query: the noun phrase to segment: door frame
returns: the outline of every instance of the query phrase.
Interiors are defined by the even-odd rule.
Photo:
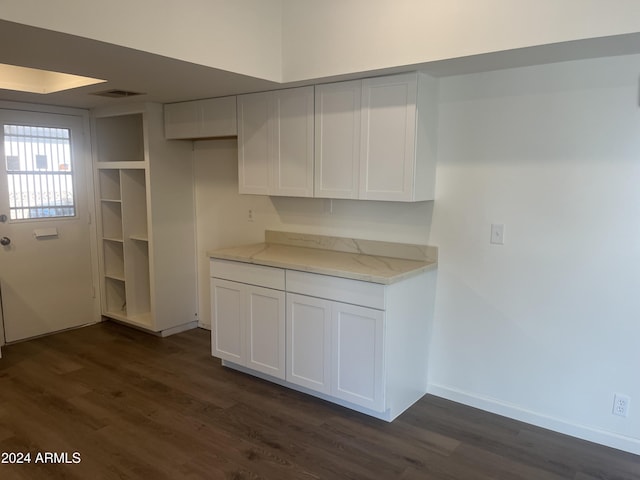
[[[101,301],[99,289],[98,254],[96,215],[96,203],[94,179],[93,153],[91,137],[90,116],[89,110],[77,108],[61,107],[38,104],[32,104],[0,100],[0,110],[26,112],[31,112],[35,114],[51,114],[72,116],[81,118],[83,133],[83,160],[85,164],[84,179],[77,179],[86,183],[86,205],[90,220],[89,229],[91,265],[91,274],[94,293],[92,319],[96,323],[101,321]],[[4,326],[4,319],[0,313],[0,346],[5,345]]]

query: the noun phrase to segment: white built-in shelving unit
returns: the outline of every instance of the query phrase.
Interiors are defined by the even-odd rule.
[[[101,278],[102,316],[165,335],[197,326],[193,185],[193,168],[190,144],[164,140],[162,105],[145,103],[118,108],[97,109],[93,112],[94,160],[97,191]]]

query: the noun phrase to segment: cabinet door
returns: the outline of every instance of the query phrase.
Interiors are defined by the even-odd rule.
[[[332,306],[332,381],[331,395],[376,411],[383,411],[385,406],[384,395],[384,342],[383,338],[384,318],[384,313],[378,310],[346,304],[334,302]]]
[[[205,138],[209,138],[231,136],[237,135],[237,121],[236,96],[230,96],[228,97],[215,98],[198,101],[201,119],[200,132],[200,137]]]
[[[246,285],[246,323],[247,357],[246,366],[253,369],[281,379],[285,379],[285,292],[254,286]]]
[[[191,101],[189,102],[182,102],[164,105],[164,116],[165,138],[170,139],[196,138],[199,134],[200,126],[200,119],[198,101]]]
[[[413,200],[413,188],[415,176],[416,109],[417,93],[417,75],[413,73],[386,77],[363,79],[362,94],[362,121],[361,144],[360,185],[360,198],[372,200],[409,201]]]
[[[168,104],[164,105],[164,115],[165,139],[186,139],[209,138],[232,136],[237,135],[236,116],[236,96],[225,97]]]
[[[212,355],[241,365],[245,364],[245,349],[244,306],[243,293],[244,285],[219,279],[211,279],[212,342]]]
[[[270,156],[272,160],[272,182],[269,194],[282,196],[313,197],[313,157],[314,135],[314,92],[313,87],[302,87],[273,92],[272,138]]]
[[[268,195],[270,174],[269,163],[270,128],[269,123],[273,92],[237,96],[238,136],[238,158],[239,180],[239,193]]]
[[[314,184],[316,197],[329,198],[358,198],[358,187],[360,159],[361,89],[362,82],[358,80],[316,86],[315,97],[315,171]]]
[[[331,389],[330,376],[331,360],[330,356],[331,328],[331,302],[311,297],[286,293],[287,311],[287,355],[286,362],[287,368],[286,381],[320,392],[329,394]]]

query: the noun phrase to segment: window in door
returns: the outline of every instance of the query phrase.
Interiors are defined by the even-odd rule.
[[[9,198],[10,216],[11,220],[21,220],[58,217],[73,217],[76,213],[74,194],[71,154],[70,129],[22,125],[4,125],[4,145]]]

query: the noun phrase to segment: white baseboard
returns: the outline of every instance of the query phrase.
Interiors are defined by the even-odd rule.
[[[521,408],[516,405],[505,403],[492,398],[480,396],[442,385],[428,384],[427,393],[496,414],[585,440],[635,454],[640,456],[640,439],[629,437],[587,426],[571,423],[564,420]]]
[[[159,333],[161,337],[166,337],[199,327],[198,326],[197,321],[192,321],[181,325],[163,330]]]

